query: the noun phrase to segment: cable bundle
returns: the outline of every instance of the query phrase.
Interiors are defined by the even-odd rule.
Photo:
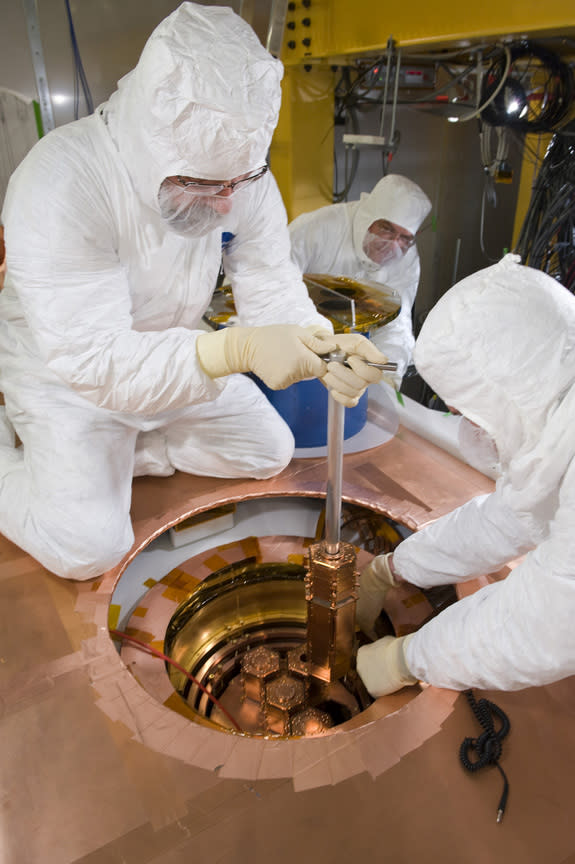
[[[528,41],[522,41],[508,46],[511,56],[511,66],[505,71],[505,59],[502,55],[492,63],[483,80],[481,101],[488,103],[480,115],[485,122],[495,126],[509,126],[521,132],[553,132],[566,116],[572,104],[574,91],[573,78],[570,67],[559,59],[557,55],[538,44]],[[489,100],[499,87],[494,99]]]
[[[510,126],[521,132],[553,132],[566,116],[573,100],[573,78],[570,67],[561,61],[557,55],[534,42],[523,41],[507,46],[511,54],[511,64],[508,73],[504,72],[505,62],[503,57],[499,57],[488,69],[483,81],[482,102],[489,99],[496,89],[500,88],[496,96],[481,113],[482,120],[493,126]],[[502,76],[506,77],[502,86]]]
[[[532,192],[530,203],[519,237],[516,250],[524,263],[549,274],[575,294],[575,246],[574,242],[575,218],[575,121],[571,121],[562,131],[555,134],[548,148]]]

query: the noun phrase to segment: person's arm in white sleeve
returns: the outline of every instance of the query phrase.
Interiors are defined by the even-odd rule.
[[[575,674],[575,628],[573,624],[573,612],[575,608],[575,534],[572,529],[575,507],[575,485],[567,492],[564,481],[559,509],[552,523],[549,537],[525,558],[503,581],[492,584],[450,606],[415,634],[406,649],[406,659],[410,670],[415,676],[437,686],[459,689],[470,687],[511,690],[550,683]],[[575,466],[570,473],[575,481]]]
[[[532,549],[536,542],[530,531],[528,522],[522,520],[502,502],[500,495],[497,491],[488,495],[476,497],[405,539],[393,552],[393,566],[402,579],[420,587],[428,587],[466,581],[482,574],[493,572],[509,561]]]
[[[129,277],[119,259],[115,223],[104,191],[89,171],[86,178],[56,135],[30,154],[11,183],[4,209],[6,232],[10,239],[10,275],[38,350],[48,367],[68,386],[97,406],[115,411],[149,415],[216,398],[225,382],[213,380],[203,372],[195,354],[196,332],[178,327],[156,332],[138,332],[133,329]]]
[[[305,213],[295,218],[288,226],[291,248],[291,259],[301,273],[312,272],[319,272],[315,269],[314,260],[316,256],[317,232],[314,228],[314,213]]]
[[[283,323],[319,327],[333,332],[331,323],[318,313],[301,278],[301,272],[290,258],[290,244],[285,209],[275,179],[269,174],[240,194],[246,198],[238,198],[235,204],[241,216],[233,239],[224,253],[224,269],[231,284],[239,323],[248,326]]]
[[[417,250],[414,248],[407,253],[403,262],[405,268],[401,275],[393,285],[394,289],[401,295],[401,310],[398,316],[391,322],[375,331],[372,335],[372,342],[391,360],[398,363],[398,370],[389,376],[398,390],[407,367],[412,361],[413,350],[415,342],[412,323],[412,311],[418,287],[420,276],[420,263]]]

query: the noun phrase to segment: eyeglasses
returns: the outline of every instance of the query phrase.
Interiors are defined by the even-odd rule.
[[[235,180],[216,183],[210,181],[198,180],[194,180],[178,175],[176,178],[176,185],[192,191],[194,195],[203,196],[215,196],[225,190],[231,190],[232,193],[243,188],[264,176],[268,170],[268,165],[264,166],[248,176],[243,176]]]
[[[378,220],[370,226],[369,231],[385,239],[391,240],[397,243],[406,251],[414,245],[416,241],[415,236],[397,229],[394,225],[386,220]]]

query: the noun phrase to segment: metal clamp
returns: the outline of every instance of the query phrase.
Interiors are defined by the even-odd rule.
[[[342,350],[336,350],[324,355],[319,356],[326,362],[341,362],[345,367],[351,368],[347,359],[349,355]],[[367,365],[371,367],[376,368],[382,371],[388,371],[393,372],[397,371],[398,365],[396,362],[389,361],[385,363],[379,363],[365,360],[360,358]]]

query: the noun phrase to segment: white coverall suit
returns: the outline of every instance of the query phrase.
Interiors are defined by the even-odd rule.
[[[448,607],[411,637],[404,653],[410,670],[415,676],[437,686],[458,689],[470,687],[511,690],[546,684],[575,673],[575,297],[547,275],[519,264],[518,256],[507,255],[502,261],[461,281],[444,295],[428,316],[416,343],[415,362],[419,372],[446,402],[484,429],[497,445],[501,471],[494,493],[474,499],[402,542],[393,553],[393,565],[402,578],[421,587],[464,581],[480,574],[497,571],[503,564],[527,552],[524,559],[507,576]]]
[[[232,209],[204,236],[187,238],[167,229],[158,206],[158,190],[165,177],[180,175],[216,180],[233,178],[263,167],[279,111],[282,65],[264,50],[250,27],[229,9],[184,3],[154,30],[135,69],[120,80],[117,91],[90,116],[51,132],[34,147],[11,178],[3,214],[8,254],[8,275],[0,300],[0,388],[5,397],[7,415],[0,433],[0,531],[61,577],[92,578],[118,562],[133,544],[129,514],[133,473],[170,474],[175,469],[209,476],[266,478],[280,471],[291,460],[294,436],[254,383],[242,374],[211,380],[196,357],[197,329],[211,298],[220,267],[223,231],[235,235],[224,257],[242,325],[287,324],[330,326],[316,311],[291,257],[286,214],[275,182],[270,173],[234,195]],[[12,425],[24,445],[14,450]]]
[[[359,201],[334,204],[300,215],[290,223],[289,228],[292,250],[292,258],[302,273],[324,273],[374,281],[394,289],[401,298],[401,312],[396,319],[372,334],[372,341],[390,360],[398,363],[397,373],[389,376],[398,388],[411,359],[414,343],[412,323],[412,312],[420,277],[420,263],[416,245],[412,246],[402,257],[380,266],[369,258],[362,249],[367,230],[375,220],[385,219],[398,225],[415,235],[431,209],[431,203],[419,186],[401,175],[387,175],[379,181],[369,194],[364,194]]]

